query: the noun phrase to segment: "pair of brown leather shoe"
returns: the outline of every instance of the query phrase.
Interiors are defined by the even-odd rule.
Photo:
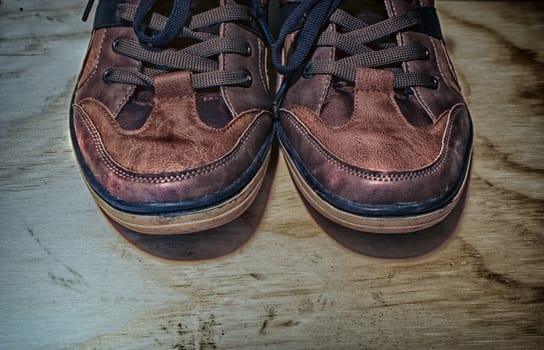
[[[443,41],[432,1],[387,0],[383,1],[330,0],[283,1],[281,5],[282,23],[278,39],[273,43],[266,25],[268,1],[242,0],[205,1],[101,0],[97,7],[92,38],[75,91],[70,116],[70,127],[74,149],[84,178],[99,206],[116,222],[138,232],[157,234],[195,232],[219,226],[239,217],[253,201],[263,181],[274,136],[278,136],[286,160],[297,187],[311,205],[334,222],[359,230],[382,233],[409,232],[429,227],[443,219],[459,200],[469,169],[472,138],[471,121]],[[275,69],[282,74],[282,83],[274,98],[270,98],[267,57],[270,50]]]

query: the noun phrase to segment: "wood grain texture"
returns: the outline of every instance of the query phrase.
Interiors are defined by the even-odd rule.
[[[355,232],[335,226],[306,206],[295,189],[281,157],[274,156],[264,189],[248,212],[230,225],[204,233],[180,237],[150,237],[114,228],[97,209],[78,172],[68,139],[68,106],[87,43],[90,24],[78,21],[85,1],[59,0],[5,0],[0,3],[0,236],[0,349],[384,349],[449,348],[544,349],[544,141],[544,6],[538,3],[502,2],[437,2],[446,38],[474,119],[476,133],[473,166],[469,188],[463,203],[442,225],[415,234],[383,236]]]

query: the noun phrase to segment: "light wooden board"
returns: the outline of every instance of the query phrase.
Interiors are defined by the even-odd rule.
[[[115,230],[99,212],[80,178],[69,141],[67,124],[69,100],[88,40],[90,24],[79,21],[85,1],[61,0],[5,0],[0,3],[0,349],[385,349],[448,348],[544,349],[544,136],[544,6],[537,3],[501,2],[438,2],[438,7],[448,44],[473,115],[476,129],[474,161],[469,190],[464,203],[444,224],[416,234],[385,236],[358,233],[335,226],[306,207],[294,187],[282,159],[275,157],[264,190],[250,210],[234,223],[204,234],[175,237],[151,237]]]

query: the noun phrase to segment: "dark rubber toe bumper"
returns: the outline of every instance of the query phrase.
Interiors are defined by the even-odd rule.
[[[421,169],[406,171],[384,172],[371,171],[353,166],[333,155],[335,150],[328,150],[304,126],[293,112],[285,111],[281,113],[278,134],[289,168],[299,189],[306,198],[319,212],[336,222],[357,230],[381,233],[398,233],[415,231],[434,225],[443,219],[453,208],[459,199],[469,171],[472,143],[472,127],[469,115],[465,108],[458,108],[451,115],[443,140],[443,144],[440,154],[433,163]]]

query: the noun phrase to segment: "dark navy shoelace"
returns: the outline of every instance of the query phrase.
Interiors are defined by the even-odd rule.
[[[377,23],[370,25],[338,8],[341,1],[331,0],[302,0],[287,18],[282,26],[277,40],[272,47],[272,60],[277,71],[285,76],[274,101],[275,108],[280,105],[289,85],[301,75],[306,78],[319,74],[330,75],[351,84],[355,84],[357,69],[364,67],[391,71],[395,77],[394,89],[405,90],[408,94],[414,86],[436,89],[439,83],[439,79],[426,72],[405,72],[401,65],[405,62],[430,59],[430,49],[420,44],[410,44],[400,45],[395,40],[388,39],[399,33],[410,30],[428,30],[436,26],[437,20],[434,8],[428,7],[421,7],[403,14],[387,18]],[[310,60],[309,55],[315,47],[333,47],[345,53],[345,57]],[[288,35],[297,31],[299,30],[295,44],[295,48],[286,64],[282,64],[282,53],[285,49],[285,41]],[[327,23],[335,24],[336,29],[324,30]],[[434,32],[439,33],[439,26]]]
[[[285,76],[274,98],[273,103],[274,113],[276,115],[293,77],[299,73],[310,53],[315,42],[320,34],[322,28],[328,21],[331,16],[341,3],[341,0],[302,0],[282,24],[277,40],[270,44],[271,49],[272,63],[278,73]],[[282,53],[284,49],[287,36],[301,26],[295,50],[290,56],[286,64],[282,64]]]
[[[145,33],[141,25],[143,20],[151,11],[153,7],[158,0],[142,0],[135,15],[133,27],[139,39],[144,42],[154,46],[160,46],[165,45],[175,38],[176,36],[183,27],[188,19],[190,7],[190,0],[175,0],[173,4],[171,13],[168,17],[168,21],[165,27],[162,31],[154,33],[150,36]],[[250,0],[251,14],[256,18],[268,44],[271,46],[274,40],[267,22],[266,13],[260,0]],[[82,18],[83,22],[87,20],[95,0],[88,0]]]
[[[139,70],[116,66],[110,67],[104,72],[103,80],[108,83],[122,83],[150,87],[154,86],[154,77],[159,74],[179,70],[191,71],[193,89],[204,89],[225,86],[240,86],[249,87],[253,80],[249,71],[243,68],[230,70],[221,69],[217,58],[222,54],[237,54],[243,56],[251,55],[251,45],[241,38],[233,37],[222,37],[218,34],[202,30],[217,24],[231,22],[247,23],[248,27],[253,19],[257,19],[264,31],[268,31],[267,38],[271,37],[269,33],[265,18],[266,13],[260,0],[252,0],[250,7],[233,3],[226,4],[203,12],[194,14],[190,12],[191,0],[176,0],[170,2],[171,10],[167,17],[154,11],[159,0],[141,0],[138,6],[122,0],[117,6],[117,14],[123,22],[132,23],[133,29],[139,40],[135,41],[125,37],[117,37],[112,46],[114,52],[141,61],[143,65]],[[187,46],[176,46],[173,39],[188,39],[195,42]],[[89,0],[82,19],[87,19],[94,0]]]
[[[134,30],[141,42],[144,42],[152,46],[162,46],[168,44],[174,39],[184,26],[189,16],[190,6],[190,1],[186,0],[173,0],[172,9],[169,15],[164,28],[162,31],[156,31],[149,35],[145,33],[143,28],[145,28],[142,24],[144,20],[158,0],[141,0],[135,15],[133,25]]]
[[[272,61],[277,71],[281,74],[288,75],[298,70],[304,62],[309,54],[323,27],[340,4],[342,0],[303,0],[290,14],[282,25],[277,39],[272,46]],[[296,47],[287,64],[282,64],[281,57],[287,36],[302,25]]]

